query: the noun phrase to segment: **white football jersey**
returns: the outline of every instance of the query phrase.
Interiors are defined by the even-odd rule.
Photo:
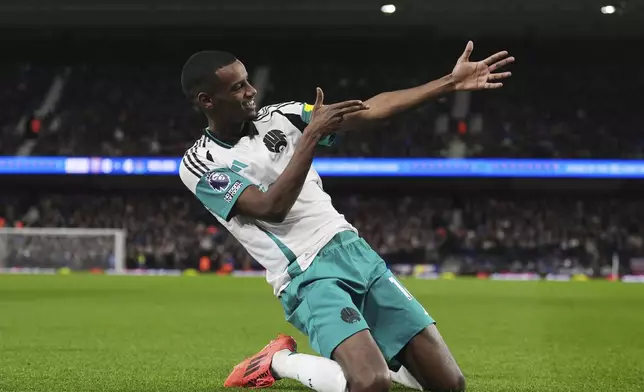
[[[320,177],[314,169],[310,169],[299,197],[283,222],[274,223],[232,214],[234,203],[247,186],[256,186],[265,192],[287,166],[305,127],[310,119],[313,107],[304,103],[288,102],[261,108],[256,121],[246,123],[252,136],[245,136],[234,145],[227,144],[217,139],[208,129],[185,154],[180,165],[180,175],[183,182],[215,217],[246,249],[266,270],[266,277],[276,296],[286,287],[292,278],[307,269],[317,254],[337,233],[348,230],[358,232],[333,206],[330,197],[323,189]],[[330,146],[334,138],[333,134],[319,143]]]

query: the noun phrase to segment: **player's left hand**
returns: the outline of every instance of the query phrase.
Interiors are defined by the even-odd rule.
[[[503,86],[502,80],[511,76],[511,72],[500,72],[494,73],[494,71],[515,61],[515,57],[507,57],[509,52],[505,51],[499,52],[479,62],[471,62],[469,59],[473,49],[473,42],[469,41],[466,46],[465,50],[458,60],[452,72],[452,78],[455,84],[455,90],[460,91],[490,89],[496,89]]]

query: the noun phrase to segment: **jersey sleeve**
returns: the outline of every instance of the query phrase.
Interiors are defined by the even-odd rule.
[[[207,208],[212,212],[226,221],[228,221],[232,218],[231,213],[234,205],[241,194],[248,186],[252,185],[251,181],[227,168],[218,168],[209,171],[202,175],[196,186],[195,195],[203,204]]]
[[[313,110],[314,106],[306,103],[292,102],[290,104],[283,106],[278,109],[289,121],[292,124],[302,132],[310,122],[312,118]],[[336,139],[336,134],[330,134],[319,141],[318,145],[325,146],[330,146],[334,144]]]

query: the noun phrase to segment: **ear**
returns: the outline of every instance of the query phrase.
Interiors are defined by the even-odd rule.
[[[197,95],[196,99],[199,106],[207,110],[212,110],[214,106],[214,102],[211,96],[203,92],[201,92]]]

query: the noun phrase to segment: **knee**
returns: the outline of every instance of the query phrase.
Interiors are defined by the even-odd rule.
[[[386,370],[371,372],[365,374],[357,375],[350,380],[349,385],[349,392],[387,392],[391,389],[392,385],[391,375],[387,369]]]
[[[450,391],[457,392],[464,392],[466,388],[466,381],[464,376],[460,373],[452,380],[450,387]]]
[[[450,377],[443,380],[440,384],[440,386],[436,386],[423,389],[427,390],[431,390],[433,392],[464,392],[466,388],[466,381],[464,376],[459,372],[455,375]]]

